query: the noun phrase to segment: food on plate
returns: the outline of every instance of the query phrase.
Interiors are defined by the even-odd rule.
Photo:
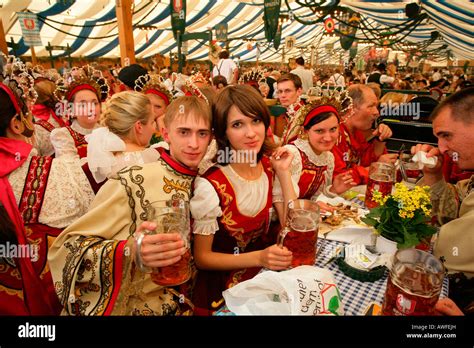
[[[357,206],[353,206],[344,204],[340,203],[336,205],[327,204],[334,209],[330,215],[322,216],[322,221],[333,226],[340,225],[345,218],[349,218],[354,220],[357,224],[361,222],[358,215],[358,210]]]

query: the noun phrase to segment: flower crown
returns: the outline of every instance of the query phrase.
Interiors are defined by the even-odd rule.
[[[52,82],[56,83],[61,77],[59,73],[54,69],[44,69],[44,67],[40,65],[37,65],[33,67],[28,69],[28,71],[35,81],[41,80],[42,79],[46,79]]]
[[[264,79],[264,73],[263,71],[259,69],[254,68],[251,70],[247,71],[244,73],[242,75],[239,79],[239,83],[243,84],[247,84],[258,85],[259,82],[263,79]]]
[[[54,93],[57,99],[71,101],[74,94],[83,89],[89,89],[94,91],[98,97],[100,101],[104,101],[108,97],[109,89],[106,79],[102,76],[102,72],[88,65],[86,65],[81,68],[75,67],[62,78],[57,81],[57,87]]]
[[[197,72],[193,74],[189,77],[189,80],[194,83],[202,83],[209,84],[209,81],[203,76],[201,72]]]
[[[142,75],[136,80],[134,90],[146,94],[152,93],[157,95],[165,101],[168,106],[173,99],[173,95],[171,93],[164,84],[164,79],[160,75],[156,74],[145,74],[147,75]]]
[[[205,100],[205,101],[209,106],[209,101],[205,95],[203,94],[199,88],[195,83],[200,81],[197,81],[191,77],[186,80],[186,86],[191,94]]]
[[[6,92],[13,104],[15,109],[19,116],[27,131],[25,136],[30,137],[33,133],[33,129],[31,123],[27,121],[27,114],[30,113],[28,103],[34,104],[38,96],[38,95],[34,88],[34,79],[27,71],[26,65],[19,59],[11,55],[7,56],[2,53],[0,56],[0,88]]]
[[[15,99],[11,101],[16,103],[15,107],[17,111],[25,113],[29,111],[28,108],[27,102],[34,104],[38,96],[38,95],[34,88],[34,79],[28,72],[25,64],[21,60],[16,57],[11,55],[7,56],[2,53],[0,56],[0,82],[7,86],[13,94],[12,94]],[[20,109],[18,111],[17,105]]]

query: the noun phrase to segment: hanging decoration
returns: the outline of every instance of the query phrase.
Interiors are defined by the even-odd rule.
[[[277,31],[279,22],[280,8],[281,4],[281,0],[264,0],[264,24],[265,36],[268,42],[273,41]]]
[[[345,50],[349,50],[354,42],[356,33],[361,19],[360,14],[357,13],[349,9],[348,11],[344,12],[343,17],[348,20],[346,25],[346,21],[340,22],[339,25],[340,41],[341,47]]]
[[[334,20],[330,17],[326,19],[324,23],[324,27],[327,34],[331,34],[333,33],[335,28],[335,24]]]
[[[185,32],[186,22],[186,0],[170,0],[171,23],[174,36],[177,40],[178,30],[181,35]]]

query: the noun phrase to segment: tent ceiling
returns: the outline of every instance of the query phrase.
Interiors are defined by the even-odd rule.
[[[100,57],[119,57],[118,33],[114,0],[76,1],[71,5],[64,5],[66,1],[42,0],[7,0],[0,2],[3,6],[0,13],[8,41],[13,40],[20,43],[19,54],[30,54],[29,47],[24,45],[16,12],[28,10],[39,15],[46,19],[41,29],[42,44],[63,45],[69,44],[73,51],[71,56]],[[256,60],[257,51],[255,43],[251,50],[247,50],[248,39],[258,43],[260,54],[259,59],[263,61],[281,61],[283,42],[278,52],[265,40],[263,25],[263,0],[207,0],[187,0],[187,32],[202,32],[219,23],[228,23],[230,42],[231,54],[243,60]],[[429,16],[404,39],[413,42],[429,41],[432,30],[439,32],[442,38],[431,45],[430,50],[447,43],[454,56],[463,59],[474,59],[472,30],[473,26],[473,5],[470,1],[442,2],[421,0],[422,10]],[[135,0],[134,6],[133,24],[153,26],[157,29],[147,31],[137,28],[133,30],[137,58],[146,58],[158,53],[167,55],[171,51],[176,51],[176,43],[170,28],[169,1]],[[309,57],[311,45],[315,47],[320,58],[330,58],[329,53],[325,50],[326,44],[334,43],[336,51],[340,50],[339,39],[332,37],[323,37],[323,24],[305,26],[296,21],[283,25],[282,39],[291,35],[296,37],[296,47],[291,51],[286,53],[287,57],[301,55]],[[373,27],[382,30],[388,26],[402,23],[407,20],[404,13],[407,2],[397,1],[381,1],[371,2],[342,0],[339,5],[348,7],[362,14]],[[187,59],[208,59],[208,43],[203,41],[189,41]],[[298,17],[311,19],[315,17],[308,8],[302,8],[294,1],[288,1],[290,8]],[[35,47],[36,56],[47,56],[48,52],[42,47]],[[282,0],[282,12],[287,12],[287,5]],[[334,1],[326,0],[327,5]]]

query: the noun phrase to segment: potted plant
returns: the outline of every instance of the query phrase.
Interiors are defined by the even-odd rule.
[[[396,242],[397,249],[414,247],[424,243],[429,243],[432,235],[436,233],[436,228],[430,225],[431,204],[428,186],[421,187],[416,185],[412,190],[402,183],[397,183],[395,186],[395,191],[390,195],[383,197],[381,193],[376,190],[373,194],[373,200],[380,205],[372,210],[364,217],[360,219],[368,225],[374,227],[379,235],[377,239],[383,237],[391,241]]]

